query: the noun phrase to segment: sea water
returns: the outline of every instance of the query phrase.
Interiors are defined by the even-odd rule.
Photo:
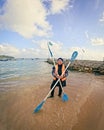
[[[51,75],[51,71],[52,65],[49,65],[46,61],[45,63],[46,59],[16,59],[18,60],[4,61],[0,61],[0,92],[3,91],[5,91],[11,88],[16,87],[20,87],[24,85],[25,84],[30,84],[28,83],[35,84],[41,82],[45,80],[45,78],[47,78]]]

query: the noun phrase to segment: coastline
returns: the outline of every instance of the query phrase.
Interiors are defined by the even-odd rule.
[[[104,81],[104,76],[96,76],[92,74],[88,73],[86,73],[70,72],[70,73],[67,80],[67,87],[63,89],[67,94],[69,97],[69,101],[67,102],[62,102],[61,97],[60,99],[57,95],[58,88],[55,89],[55,97],[52,99],[47,99],[41,110],[37,113],[33,114],[33,111],[36,106],[42,101],[49,91],[50,89],[49,87],[52,80],[52,76],[43,81],[39,81],[42,83],[37,85],[35,84],[25,84],[22,88],[8,92],[4,93],[0,93],[0,128],[3,130],[48,130],[46,129],[53,130],[83,130],[89,130],[93,128],[94,128],[94,130],[104,129],[103,120],[104,122],[104,105],[103,100],[104,98],[103,93],[104,87],[103,89]],[[94,124],[96,124],[96,128],[95,129]]]

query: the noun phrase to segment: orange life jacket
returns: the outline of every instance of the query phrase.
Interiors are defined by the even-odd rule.
[[[55,65],[55,74],[59,75],[58,74],[58,65],[59,64]],[[65,66],[66,65],[62,64],[62,74],[65,70]],[[66,77],[65,77],[61,79],[62,81],[66,80]],[[54,77],[54,80],[56,80],[56,77]]]

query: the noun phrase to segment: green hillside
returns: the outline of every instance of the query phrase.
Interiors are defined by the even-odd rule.
[[[0,55],[0,61],[3,61],[14,60],[15,58],[11,56],[4,55]]]

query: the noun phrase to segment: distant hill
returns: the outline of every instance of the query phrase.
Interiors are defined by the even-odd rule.
[[[14,60],[15,58],[11,56],[4,55],[0,55],[0,61],[3,61]]]

